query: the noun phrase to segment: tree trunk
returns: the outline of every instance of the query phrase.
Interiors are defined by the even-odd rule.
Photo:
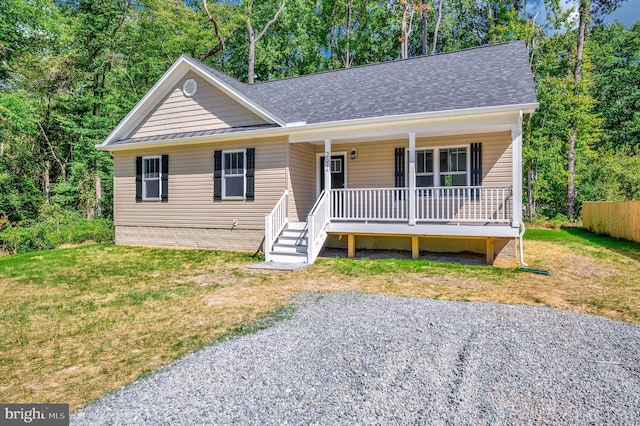
[[[95,188],[95,194],[96,198],[95,203],[96,207],[95,211],[96,217],[101,217],[102,213],[101,205],[102,199],[102,194],[101,179],[99,175],[96,175]]]
[[[406,4],[403,9],[401,24],[401,30],[402,34],[401,43],[401,59],[407,59],[408,54],[407,49],[408,40],[407,33],[407,16],[408,12]]]
[[[347,5],[348,10],[347,19],[346,39],[345,56],[345,65],[344,63],[345,68],[350,68],[350,42],[351,32],[352,10],[352,0],[348,0]]]
[[[421,12],[421,47],[422,49],[421,54],[426,57],[427,53],[427,9],[426,11],[427,0],[422,0],[422,4],[423,6]]]
[[[440,24],[442,16],[442,8],[444,0],[439,0],[438,10],[437,17],[435,25],[433,39],[432,44],[431,55],[435,54],[436,50],[438,34]]]
[[[249,38],[248,70],[248,83],[253,85],[255,74],[255,52],[256,44],[265,34],[268,29],[277,19],[282,10],[284,9],[286,0],[283,0],[279,8],[271,20],[267,22],[260,33],[256,36],[251,21],[251,2],[247,9],[247,27]]]
[[[50,204],[50,161],[46,159],[45,163],[44,180],[44,188],[46,204]]]
[[[247,27],[249,39],[248,65],[248,84],[254,84],[254,79],[255,73],[254,69],[255,65],[255,46],[256,42],[254,30],[249,20],[247,23]]]
[[[575,220],[575,160],[576,152],[575,150],[578,128],[576,113],[574,108],[573,128],[569,142],[567,158],[568,162],[567,167],[568,173],[567,198],[567,215],[570,220]],[[581,66],[588,23],[590,19],[590,14],[591,0],[580,0],[579,7],[579,30],[577,44],[577,51],[574,72],[574,94],[576,98],[579,93],[579,84],[581,73]]]

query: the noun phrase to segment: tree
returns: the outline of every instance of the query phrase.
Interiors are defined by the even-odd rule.
[[[439,0],[437,17],[434,30],[432,44],[431,55],[435,54],[437,45],[438,33],[440,24],[442,17],[442,11],[444,0]]]
[[[584,49],[592,17],[592,8],[598,19],[616,9],[624,0],[595,0],[592,5],[591,0],[579,0],[578,12],[579,16],[577,44],[573,76],[574,90],[574,95],[578,96],[581,74]],[[567,216],[571,219],[575,219],[576,212],[575,175],[575,158],[576,154],[575,150],[576,140],[578,133],[577,117],[573,120],[572,132],[569,141],[567,160],[568,177],[567,194]]]
[[[249,42],[247,62],[248,64],[248,83],[253,85],[255,76],[255,56],[256,44],[265,34],[269,28],[278,18],[285,6],[285,0],[283,0],[279,7],[271,19],[265,24],[257,36],[252,22],[253,12],[253,0],[249,0],[246,5],[246,21],[248,38]]]
[[[204,0],[203,5],[209,21],[213,24],[216,38],[218,42],[215,46],[210,49],[200,57],[200,61],[204,61],[213,55],[224,50],[225,42],[238,30],[242,27],[242,22],[235,22],[231,19],[231,24],[226,28],[222,28],[222,26],[218,19],[210,12],[207,0]],[[228,10],[229,8],[225,8],[223,3],[222,8],[218,7],[218,13]],[[221,6],[220,2],[215,5]]]
[[[417,0],[397,0],[401,18],[400,19],[400,23],[401,35],[399,39],[401,46],[401,59],[407,59],[409,56],[409,41],[413,28],[413,18],[416,12],[420,11],[425,20],[425,29],[426,27],[426,14],[430,7],[427,3]],[[426,39],[426,28],[424,33]]]

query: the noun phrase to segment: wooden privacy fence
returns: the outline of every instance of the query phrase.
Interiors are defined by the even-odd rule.
[[[640,243],[640,200],[636,201],[604,202],[584,202],[582,208],[582,219],[584,227],[595,233],[602,234],[606,234],[618,238],[622,238]]]

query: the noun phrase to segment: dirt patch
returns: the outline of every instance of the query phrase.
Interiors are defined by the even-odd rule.
[[[455,253],[420,251],[419,256],[420,259],[451,263],[457,263],[475,265],[481,265],[486,264],[484,255],[466,251]],[[356,250],[354,259],[411,259],[411,252],[402,250],[391,250],[360,249]],[[324,250],[320,253],[320,257],[325,258],[343,258],[347,257],[347,250],[343,249],[330,248]]]

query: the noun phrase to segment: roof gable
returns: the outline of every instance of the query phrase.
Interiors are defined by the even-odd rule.
[[[285,124],[284,120],[248,96],[237,87],[244,84],[221,73],[213,73],[201,63],[183,54],[138,103],[103,142],[101,146],[111,145],[126,140],[170,134],[183,133],[187,131],[202,130],[215,131],[221,129],[239,128],[274,124],[281,126]],[[182,83],[188,78],[193,78],[198,83],[198,91],[190,100],[182,94]],[[208,123],[201,123],[191,127],[179,113],[189,114],[189,110],[198,116],[192,121],[204,120]],[[182,112],[175,112],[175,104],[182,104]]]
[[[168,93],[128,136],[128,138],[140,138],[177,133],[236,128],[265,125],[267,121],[236,101],[209,82],[192,71],[188,71],[173,87]],[[184,95],[183,86],[189,80],[195,81],[197,90],[192,96]]]

